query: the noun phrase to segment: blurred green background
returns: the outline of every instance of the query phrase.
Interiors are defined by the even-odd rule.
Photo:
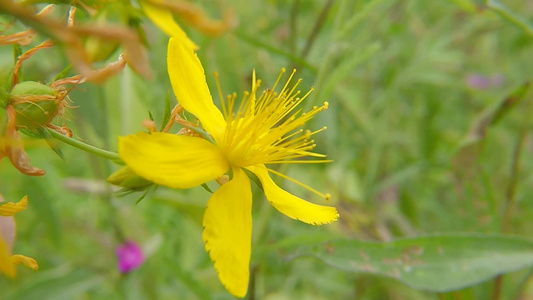
[[[509,97],[533,77],[533,1],[509,0],[499,12],[481,1],[459,0],[437,1],[406,0],[334,1],[287,0],[257,1],[222,1],[195,1],[215,20],[231,9],[236,19],[236,27],[217,38],[204,35],[177,19],[195,42],[213,95],[217,95],[212,72],[218,71],[223,92],[241,94],[251,88],[251,73],[254,67],[265,88],[273,84],[281,68],[298,68],[297,76],[304,78],[300,90],[317,89],[304,105],[306,109],[328,100],[330,107],[307,125],[312,131],[327,125],[328,130],[316,136],[317,152],[326,153],[333,163],[318,165],[281,165],[282,172],[332,196],[330,203],[338,208],[341,218],[335,223],[316,228],[290,219],[274,210],[254,185],[252,266],[252,279],[247,299],[489,299],[494,296],[494,279],[457,291],[441,293],[418,290],[389,277],[339,270],[312,258],[293,256],[300,247],[338,238],[386,242],[398,238],[453,232],[504,233],[530,237],[533,223],[533,168],[531,131],[533,119],[533,98],[531,90],[525,96]],[[0,192],[7,201],[16,201],[28,194],[29,208],[16,216],[19,230],[14,252],[34,257],[40,264],[39,272],[19,267],[15,281],[0,277],[0,299],[232,299],[222,286],[201,241],[201,217],[210,194],[201,187],[185,191],[160,187],[135,206],[142,192],[119,197],[105,180],[119,166],[61,143],[63,161],[41,140],[26,138],[26,148],[34,166],[47,170],[45,177],[28,177],[17,172],[5,158],[0,164]],[[110,16],[134,16],[145,33],[153,79],[144,79],[128,68],[100,85],[82,83],[69,94],[73,108],[58,122],[71,128],[76,138],[105,149],[117,151],[117,137],[143,130],[141,123],[151,111],[158,126],[162,121],[167,92],[173,97],[166,69],[166,36],[143,15],[137,4],[104,4]],[[23,64],[23,79],[49,82],[69,64],[60,48],[44,49]],[[146,262],[138,269],[123,276],[117,271],[115,249],[125,238],[137,241],[146,252]],[[533,299],[533,284],[528,263],[525,270],[509,273],[501,286],[500,299]],[[6,79],[13,66],[13,47],[0,47],[0,77]],[[324,201],[296,185],[279,180],[279,185],[301,197],[322,205]],[[59,3],[52,17],[63,20],[70,6]],[[77,23],[93,21],[81,8],[77,14]],[[28,28],[19,21],[6,32],[13,33]],[[14,18],[0,14],[1,24],[10,23]],[[39,34],[32,46],[46,38]],[[118,49],[106,62],[115,61]],[[110,17],[109,22],[120,22],[120,18]],[[101,4],[96,1],[86,1],[88,5]],[[499,2],[489,1],[495,9]]]

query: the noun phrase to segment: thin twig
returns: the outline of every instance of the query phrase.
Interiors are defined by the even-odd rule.
[[[286,51],[280,49],[273,46],[254,37],[239,30],[233,32],[238,38],[255,46],[263,48],[271,52],[271,53],[280,55],[286,57],[302,66],[306,67],[309,70],[314,74],[318,73],[317,72],[317,68],[305,60],[296,55]]]
[[[531,126],[531,122],[533,111],[533,99],[529,99],[528,105],[526,109],[526,113],[524,115],[524,121],[521,128],[512,154],[510,170],[509,183],[507,187],[506,194],[505,210],[501,229],[503,233],[508,233],[510,229],[510,225],[513,214],[516,209],[516,193],[519,177],[521,156],[526,139],[529,133],[529,129]],[[501,293],[503,282],[503,274],[497,276],[494,281],[494,287],[492,296],[492,300],[499,300],[501,297]]]
[[[61,134],[51,129],[47,129],[51,136],[56,139],[62,142],[89,153],[114,161],[120,161],[120,158],[117,153],[101,149],[96,147],[68,137]]]
[[[295,53],[296,51],[296,43],[298,27],[297,21],[299,6],[299,0],[293,0],[293,4],[291,10],[289,28],[289,49],[291,53]]]
[[[328,0],[326,4],[324,6],[319,17],[316,22],[311,33],[308,38],[304,48],[302,50],[300,57],[304,59],[306,58],[310,51],[322,26],[327,18],[327,16],[335,0]]]

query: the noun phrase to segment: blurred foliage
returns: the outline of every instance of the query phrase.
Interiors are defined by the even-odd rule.
[[[531,299],[533,287],[530,241],[533,211],[533,141],[531,137],[533,114],[533,93],[528,84],[533,77],[532,2],[519,0],[497,1],[453,0],[446,1],[396,0],[327,1],[283,0],[258,1],[195,1],[212,19],[220,19],[229,9],[237,20],[234,28],[215,38],[181,23],[201,49],[198,54],[206,70],[209,87],[215,87],[212,72],[218,71],[224,93],[249,91],[253,67],[267,87],[274,81],[281,67],[298,68],[304,89],[317,87],[306,107],[328,101],[331,107],[314,120],[311,130],[327,126],[329,130],[317,136],[317,150],[335,161],[325,165],[281,165],[286,174],[332,195],[331,204],[339,208],[340,218],[335,224],[319,227],[308,226],[280,215],[265,201],[254,202],[254,225],[249,299],[488,299],[496,294],[503,299]],[[145,199],[135,205],[142,192],[119,197],[105,179],[121,166],[59,143],[64,159],[53,153],[45,141],[27,137],[24,144],[33,164],[47,171],[44,177],[23,176],[5,159],[0,162],[0,192],[7,201],[15,201],[28,194],[30,206],[24,214],[17,215],[18,235],[15,249],[38,260],[40,271],[21,269],[15,281],[0,277],[0,299],[230,299],[203,248],[201,219],[208,196],[206,189],[176,190],[160,187],[149,192]],[[69,91],[72,108],[61,119],[80,140],[115,152],[118,136],[143,130],[142,121],[148,118],[148,109],[159,126],[165,117],[165,100],[171,88],[166,71],[166,46],[168,38],[144,17],[136,2],[77,1],[76,22],[112,24],[135,31],[146,50],[149,72],[137,73],[129,67],[97,84],[83,83]],[[465,242],[445,241],[466,264],[472,262],[476,247],[487,262],[502,265],[489,275],[529,268],[469,287],[455,286],[460,290],[441,293],[418,290],[389,277],[348,271],[297,255],[310,248],[321,253],[349,253],[361,259],[358,249],[372,249],[374,244],[363,241],[388,242],[397,239],[452,232],[474,233],[489,240]],[[21,65],[22,79],[48,83],[70,64],[64,45],[39,51]],[[115,247],[126,238],[138,241],[146,252],[147,262],[133,273],[122,275],[116,269]],[[98,68],[115,61],[122,48],[88,34],[81,40],[91,54],[91,66]],[[8,82],[14,65],[12,45],[0,47],[0,80]],[[32,23],[16,21],[10,14],[0,14],[4,35],[27,30]],[[480,89],[467,81],[470,75],[504,78]],[[70,1],[57,1],[52,18],[65,21]],[[319,202],[314,195],[287,181],[282,187],[304,198]],[[21,48],[24,52],[52,35],[44,28],[35,28],[38,34],[31,44]],[[510,268],[490,255],[521,254]],[[500,233],[523,236],[515,239],[503,236],[499,240],[483,233]],[[413,244],[422,245],[427,238],[415,238]],[[260,199],[262,193],[257,188],[253,199]],[[42,9],[42,1],[30,1]],[[336,245],[323,242],[341,239]],[[74,67],[69,76],[80,74]]]

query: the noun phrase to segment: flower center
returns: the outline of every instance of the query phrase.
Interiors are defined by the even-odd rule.
[[[301,80],[300,78],[293,86],[289,86],[296,70],[294,70],[279,93],[275,91],[276,87],[285,71],[283,68],[273,88],[263,91],[257,98],[257,91],[260,85],[260,80],[256,80],[254,70],[253,77],[252,92],[244,94],[238,108],[235,107],[236,94],[229,95],[222,103],[222,109],[226,122],[226,131],[222,142],[219,146],[232,166],[243,167],[259,164],[325,162],[324,160],[295,160],[307,156],[323,158],[326,155],[310,152],[315,146],[311,136],[326,129],[325,127],[313,132],[299,129],[317,113],[324,110],[329,106],[326,101],[322,107],[315,107],[306,113],[301,113],[301,109],[295,109],[314,89],[299,98],[300,92],[297,88]],[[220,87],[217,80],[217,86],[221,95]]]

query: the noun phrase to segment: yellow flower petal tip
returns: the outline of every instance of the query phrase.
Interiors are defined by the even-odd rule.
[[[17,255],[13,255],[11,258],[11,260],[14,265],[18,264],[22,264],[26,267],[30,268],[34,270],[38,270],[39,268],[38,264],[35,259],[34,259],[30,257],[18,254]]]
[[[175,37],[171,37],[168,44],[167,61],[167,67],[170,80],[175,95],[179,103],[189,112],[196,116],[200,121],[204,129],[212,135],[215,140],[221,140],[224,134],[224,130],[226,123],[222,114],[214,104],[206,81],[205,72],[199,59],[192,49],[181,38]]]
[[[28,201],[27,196],[24,196],[20,201],[16,203],[10,202],[4,204],[0,204],[0,216],[12,216],[19,212],[24,210],[26,209],[28,205]]]
[[[249,277],[249,265],[251,254],[252,219],[251,211],[252,205],[252,196],[250,182],[243,170],[237,168],[233,170],[234,175],[233,179],[221,186],[209,199],[203,220],[204,230],[202,236],[206,250],[209,254],[222,283],[229,292],[238,297],[244,297],[247,293]]]
[[[325,206],[314,204],[297,197],[277,186],[268,173],[268,169],[264,166],[253,166],[246,168],[255,174],[260,180],[268,200],[272,205],[282,213],[291,218],[313,225],[319,225],[332,223],[338,219],[339,215],[335,207]],[[328,199],[328,193],[323,197]]]

